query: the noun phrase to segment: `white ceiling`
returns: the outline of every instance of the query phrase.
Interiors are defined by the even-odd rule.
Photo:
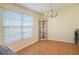
[[[28,8],[36,12],[41,13],[42,13],[42,14],[50,11],[50,7],[51,3],[19,3],[17,4],[23,7]],[[66,6],[79,5],[79,4],[73,3],[52,3],[53,10],[54,9],[58,9]]]

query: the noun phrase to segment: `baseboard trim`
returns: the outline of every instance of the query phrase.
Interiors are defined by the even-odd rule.
[[[35,40],[33,41],[32,41],[23,46],[15,51],[16,52],[17,52],[26,47],[38,41],[39,40]]]
[[[57,41],[61,42],[70,43],[74,44],[73,40],[72,42],[70,41],[66,41],[54,39],[47,39],[50,40]]]

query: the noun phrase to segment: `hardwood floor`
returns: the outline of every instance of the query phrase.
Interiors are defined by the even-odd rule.
[[[79,46],[74,45],[74,44],[62,42],[55,41],[47,40],[42,40],[44,41],[40,41],[33,44],[17,52],[17,54],[22,55],[79,55]]]

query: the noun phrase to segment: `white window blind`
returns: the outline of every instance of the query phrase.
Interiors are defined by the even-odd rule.
[[[34,18],[32,16],[26,15],[12,11],[8,10],[4,10],[3,24],[4,28],[4,43],[10,43],[16,41],[25,39],[29,39],[32,38],[33,34],[32,36],[33,32],[34,22]]]
[[[33,32],[33,28],[34,24],[33,26],[34,21],[33,23],[33,17],[24,15],[23,18],[23,38],[26,39],[27,37],[27,39],[31,37],[33,36],[31,35]]]

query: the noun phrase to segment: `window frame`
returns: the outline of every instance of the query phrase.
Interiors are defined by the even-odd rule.
[[[23,13],[17,12],[13,10],[3,8],[3,22],[4,20],[4,13],[5,15],[4,11],[8,10],[9,11],[21,14],[22,15],[21,24],[21,39],[19,40],[15,40],[11,42],[5,43],[4,41],[4,44],[9,44],[17,41],[24,40],[32,39],[33,38],[34,28],[34,17],[30,15],[25,14]],[[28,26],[23,26],[23,19],[24,15],[32,17],[33,22],[33,26],[31,27],[32,29],[32,31],[28,31],[28,32],[32,32],[31,37],[27,39],[23,39],[23,33],[24,35],[23,31],[23,27],[30,27]],[[3,24],[3,37],[5,37],[5,30],[4,32],[5,27],[13,27],[11,26],[4,26]],[[19,27],[17,26],[12,26],[15,27]],[[4,40],[5,42],[5,38],[3,38]],[[3,23],[4,25],[4,22]]]

